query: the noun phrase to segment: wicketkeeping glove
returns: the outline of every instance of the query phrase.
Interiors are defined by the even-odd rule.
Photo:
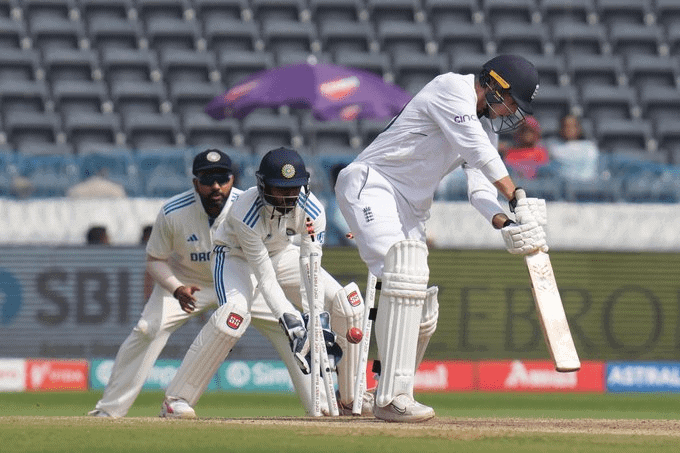
[[[298,365],[304,374],[309,374],[311,370],[309,359],[310,346],[308,337],[308,333],[303,320],[299,313],[284,313],[278,322],[289,339],[290,346]]]
[[[331,370],[335,372],[337,363],[341,360],[343,354],[342,350],[336,341],[337,337],[336,333],[331,330],[330,323],[330,316],[329,312],[325,311],[319,314],[322,332],[327,353]],[[309,322],[310,317],[308,313],[303,313],[303,318],[308,331],[310,327]],[[308,363],[311,363],[311,349],[310,352],[306,357]]]

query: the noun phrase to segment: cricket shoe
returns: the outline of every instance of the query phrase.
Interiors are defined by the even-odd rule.
[[[102,410],[98,409],[94,409],[94,410],[88,412],[87,415],[90,416],[95,417],[112,418],[112,416],[106,412]]]
[[[162,403],[161,411],[158,417],[167,418],[190,419],[196,418],[196,414],[193,408],[183,399],[167,398]]]
[[[375,403],[375,399],[374,394],[370,391],[364,391],[362,398],[362,407],[361,411],[360,416],[372,416]],[[345,404],[340,401],[340,394],[336,390],[336,398],[338,402],[339,414],[342,416],[349,416],[353,415],[353,402]]]
[[[374,405],[373,413],[376,418],[390,422],[400,422],[407,423],[422,422],[431,419],[436,415],[432,408],[419,403],[406,394],[400,394],[395,397],[391,403],[386,406],[382,407]]]

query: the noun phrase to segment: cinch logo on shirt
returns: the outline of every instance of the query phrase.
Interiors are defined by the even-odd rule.
[[[478,120],[477,116],[473,115],[463,114],[465,115],[456,115],[453,117],[453,121],[458,124],[470,121]]]
[[[210,261],[210,252],[200,252],[196,253],[191,253],[190,256],[191,261],[198,262],[203,262]]]
[[[229,327],[235,330],[239,328],[243,320],[242,316],[239,315],[235,313],[231,312],[228,317],[226,322],[228,327]]]

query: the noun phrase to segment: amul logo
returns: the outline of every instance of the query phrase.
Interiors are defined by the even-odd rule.
[[[243,320],[243,317],[233,312],[231,312],[228,317],[226,322],[228,327],[229,327],[235,330],[239,328]]]
[[[341,119],[345,121],[349,121],[357,119],[362,110],[361,106],[357,104],[352,104],[341,109],[339,115]]]
[[[257,81],[250,81],[252,82],[245,83],[234,87],[227,92],[224,96],[225,101],[230,103],[236,101],[237,99],[253,90],[257,85]]]
[[[322,95],[329,100],[338,101],[347,97],[354,93],[359,88],[360,82],[357,76],[351,76],[345,78],[337,79],[323,83],[319,85],[319,90]]]

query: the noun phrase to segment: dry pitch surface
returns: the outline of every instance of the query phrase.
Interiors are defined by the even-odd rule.
[[[319,419],[307,417],[237,418],[201,418],[193,420],[170,420],[153,417],[141,417],[114,419],[115,420],[87,417],[0,416],[0,423],[19,423],[27,425],[65,424],[98,425],[104,422],[122,425],[137,425],[144,423],[150,426],[172,423],[189,423],[213,425],[239,425],[279,427],[286,426],[301,428],[326,428],[341,436],[344,430],[356,435],[358,431],[373,432],[380,432],[394,436],[419,437],[419,431],[431,435],[438,431],[444,437],[450,435],[466,437],[505,435],[513,433],[546,433],[602,435],[665,436],[680,437],[680,420],[638,420],[591,419],[503,418],[438,418],[422,423],[408,424],[388,423],[371,418],[340,417]]]

